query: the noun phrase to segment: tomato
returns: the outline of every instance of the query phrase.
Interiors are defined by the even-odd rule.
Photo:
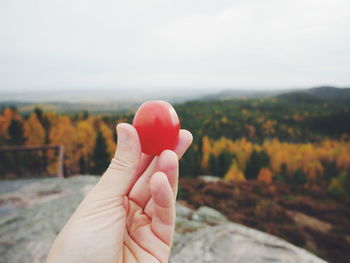
[[[139,136],[143,153],[153,155],[159,155],[164,150],[168,149],[173,150],[178,141],[180,126],[179,119],[175,110],[172,105],[165,101],[149,101],[144,103],[143,103],[137,111],[134,117],[133,124],[137,131]]]

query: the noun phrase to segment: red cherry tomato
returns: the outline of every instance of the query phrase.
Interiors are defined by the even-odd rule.
[[[172,105],[165,101],[149,101],[142,104],[134,116],[133,125],[136,129],[139,135],[143,154],[158,155],[164,150],[168,149],[173,150],[178,141],[180,126],[179,120],[177,114]]]

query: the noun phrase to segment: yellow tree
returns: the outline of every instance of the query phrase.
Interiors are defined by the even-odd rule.
[[[95,144],[96,137],[96,133],[93,126],[93,122],[90,117],[89,119],[77,122],[75,131],[77,155],[77,158],[84,161],[84,164],[88,166],[91,165],[90,158],[94,148]]]
[[[59,144],[64,146],[65,152],[65,165],[70,173],[76,173],[79,169],[79,164],[78,166],[79,158],[79,150],[78,152],[77,147],[75,135],[75,130],[72,124],[71,119],[67,116],[59,116],[58,121],[51,126],[50,131],[50,136],[49,136],[51,144]]]
[[[104,138],[105,138],[107,146],[107,149],[109,153],[111,159],[113,157],[115,152],[116,146],[116,144],[113,137],[113,132],[102,120],[100,124],[100,129]]]
[[[208,168],[211,151],[211,144],[210,140],[208,136],[203,136],[202,143],[202,156],[201,167],[203,170],[207,170]]]
[[[54,112],[52,112],[48,111],[50,112],[45,112],[44,115],[44,119],[45,117],[48,121],[51,128],[52,127],[56,125],[59,120],[59,116]]]
[[[303,172],[307,175],[308,181],[309,183],[314,182],[317,176],[321,176],[323,174],[324,170],[324,169],[321,163],[317,160],[313,160],[308,162],[303,165]]]
[[[42,125],[38,119],[36,114],[32,113],[28,119],[24,122],[24,135],[26,139],[25,145],[43,145],[45,142],[45,131]]]
[[[226,180],[235,181],[245,181],[245,177],[243,173],[238,167],[235,161],[233,161],[229,169],[225,175],[224,179]]]
[[[245,170],[246,166],[246,164],[252,153],[254,147],[252,143],[243,138],[235,143],[237,146],[237,150],[234,152],[233,152],[237,157],[238,164],[240,169],[243,171]]]

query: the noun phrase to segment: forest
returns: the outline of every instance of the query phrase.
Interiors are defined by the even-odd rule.
[[[335,195],[349,196],[350,172],[350,105],[347,101],[321,100],[305,95],[288,94],[277,98],[221,100],[215,101],[192,101],[181,104],[174,105],[179,116],[182,128],[190,130],[194,136],[194,142],[181,162],[181,175],[185,177],[196,177],[200,175],[211,175],[234,181],[258,180],[267,183],[278,181],[295,185],[322,185]],[[86,111],[68,114],[61,114],[36,108],[30,113],[21,114],[15,107],[3,107],[0,117],[0,146],[23,145],[31,146],[52,144],[65,146],[65,175],[84,174],[101,174],[108,164],[115,151],[116,140],[115,125],[121,122],[132,122],[134,112],[110,114],[92,114]],[[37,173],[39,168],[41,173],[53,174],[57,165],[56,153],[48,151],[45,156],[40,152],[34,154],[18,153],[16,157],[21,160],[20,168],[28,174]],[[1,153],[0,171],[2,177],[13,177],[12,153]],[[45,163],[44,168],[40,163],[44,157]]]
[[[350,97],[343,96],[339,99],[313,96],[309,94],[291,93],[269,98],[243,98],[239,99],[225,98],[191,101],[174,105],[180,119],[181,128],[190,130],[194,137],[193,143],[180,162],[180,177],[179,198],[186,201],[189,206],[198,207],[202,205],[212,206],[220,211],[233,221],[279,236],[332,262],[348,262],[350,258],[347,248],[350,244],[350,137]],[[43,110],[38,107],[31,111],[21,112],[16,107],[2,106],[0,117],[0,149],[13,146],[64,145],[64,175],[69,176],[80,174],[102,175],[115,151],[117,138],[115,128],[118,123],[125,122],[132,123],[135,111],[110,112],[58,112]],[[32,152],[8,152],[0,151],[0,178],[5,179],[22,177],[55,176],[58,164],[58,153],[53,150]],[[210,175],[220,179],[219,183],[203,182],[202,175]]]

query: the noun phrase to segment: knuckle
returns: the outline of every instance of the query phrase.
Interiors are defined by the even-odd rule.
[[[135,162],[116,156],[111,161],[110,166],[109,164],[109,169],[117,171],[128,172],[136,173],[137,172],[137,168],[135,164]]]

